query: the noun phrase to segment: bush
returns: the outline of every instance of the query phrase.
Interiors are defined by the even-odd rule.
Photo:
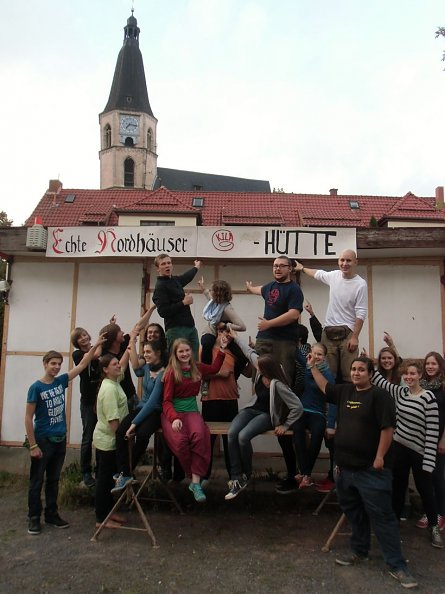
[[[64,468],[61,475],[59,487],[59,503],[65,507],[74,508],[84,505],[92,505],[94,502],[94,489],[89,489],[85,487],[82,481],[82,475],[80,470],[80,466],[78,462],[73,462]]]

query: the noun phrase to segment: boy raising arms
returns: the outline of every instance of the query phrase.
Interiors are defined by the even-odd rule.
[[[28,496],[29,519],[28,534],[37,535],[41,533],[40,517],[42,509],[41,494],[44,478],[46,472],[45,497],[46,502],[45,511],[45,523],[58,528],[66,528],[70,525],[59,516],[57,503],[59,480],[66,453],[66,439],[65,392],[69,382],[82,372],[91,361],[97,348],[105,341],[102,335],[96,343],[84,356],[80,363],[68,372],[57,377],[62,365],[63,357],[59,352],[51,350],[43,356],[44,376],[32,384],[28,391],[25,418],[25,428],[29,443],[31,459],[29,491]]]

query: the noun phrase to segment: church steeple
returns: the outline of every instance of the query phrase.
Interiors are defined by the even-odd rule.
[[[154,116],[149,102],[142,55],[139,46],[139,38],[140,30],[132,11],[124,30],[123,45],[118,56],[108,101],[104,110],[99,116],[101,131],[101,149],[99,153],[101,172],[101,188],[118,187],[135,187],[152,188],[157,174],[156,133],[157,120]]]
[[[124,36],[123,45],[119,53],[116,64],[114,76],[109,97],[104,113],[116,109],[125,109],[133,111],[141,111],[153,117],[153,113],[149,102],[142,54],[139,48],[139,39],[140,29],[137,25],[137,20],[133,15],[133,9],[132,14],[127,20],[127,24],[124,28]]]

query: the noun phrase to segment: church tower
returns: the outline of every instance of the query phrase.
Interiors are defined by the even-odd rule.
[[[133,13],[128,19],[124,31],[124,41],[118,56],[108,102],[104,110],[99,116],[101,138],[99,155],[100,161],[100,189],[116,187],[128,187],[152,189],[157,176],[156,131],[157,120],[154,116],[149,103],[142,55],[139,46],[139,35],[140,31]]]

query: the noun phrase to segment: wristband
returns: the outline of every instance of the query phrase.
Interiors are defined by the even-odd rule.
[[[302,267],[301,271],[304,273],[304,267]]]
[[[39,447],[37,443],[29,447],[30,450],[33,450]]]

